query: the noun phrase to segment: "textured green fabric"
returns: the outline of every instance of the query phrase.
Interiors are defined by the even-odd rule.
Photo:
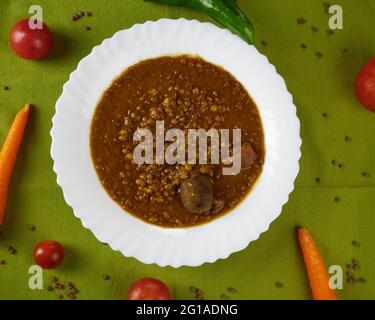
[[[61,93],[63,85],[80,60],[104,39],[110,37],[117,31],[145,21],[165,17],[174,18],[183,17],[211,21],[207,16],[191,10],[157,5],[137,0],[73,0],[61,1],[39,0],[0,0],[0,85],[9,85],[10,91],[0,90],[0,140],[2,141],[16,112],[28,101],[35,105],[12,182],[6,220],[0,240],[0,259],[5,259],[8,264],[0,267],[0,298],[21,299],[56,299],[56,293],[28,289],[28,268],[32,263],[32,250],[36,242],[45,239],[57,239],[66,245],[66,259],[61,269],[44,273],[45,284],[52,274],[64,281],[73,281],[80,290],[79,299],[121,299],[131,283],[138,278],[148,276],[159,278],[169,284],[174,298],[181,299],[193,298],[188,286],[196,286],[204,291],[206,299],[218,299],[228,286],[237,288],[238,292],[231,299],[311,299],[310,292],[295,235],[295,226],[300,225],[308,227],[313,234],[327,264],[345,264],[355,258],[360,260],[362,268],[357,274],[367,278],[367,284],[345,286],[338,294],[341,299],[375,299],[375,264],[374,241],[375,217],[375,155],[374,151],[375,115],[361,107],[354,96],[353,81],[359,69],[375,52],[375,2],[371,0],[335,0],[344,8],[344,29],[327,35],[328,17],[320,0],[286,0],[238,1],[253,22],[257,33],[257,46],[276,66],[294,97],[302,127],[302,149],[301,170],[296,182],[296,187],[281,215],[260,239],[241,252],[231,255],[228,259],[196,268],[184,267],[177,270],[145,265],[131,258],[126,258],[97,241],[90,231],[83,228],[64,201],[61,190],[56,183],[49,151],[51,142],[49,134],[55,103]],[[16,21],[27,16],[29,6],[37,3],[43,7],[45,20],[54,32],[55,42],[54,52],[46,61],[34,62],[21,60],[9,49],[8,32]],[[91,10],[94,16],[72,23],[69,17],[77,10]],[[17,254],[12,256],[3,248],[7,243],[17,248]],[[341,169],[331,164],[333,158],[346,166]],[[299,25],[295,22],[300,16],[307,19],[306,25]],[[36,232],[27,231],[27,224],[36,225]],[[361,241],[361,248],[352,247],[352,240]],[[102,273],[109,273],[111,281],[103,281]],[[275,288],[276,280],[285,284],[283,289]],[[352,143],[344,142],[345,135],[352,137]],[[310,29],[312,25],[318,27],[320,31],[313,33]],[[370,178],[362,177],[362,171],[370,172]],[[318,60],[315,52],[321,52],[324,56]],[[340,51],[343,46],[349,50],[345,55]],[[301,43],[308,45],[305,51],[299,47]],[[343,199],[339,204],[334,201],[335,196]],[[314,180],[318,176],[322,179],[319,185]],[[261,46],[261,40],[267,41],[268,46]],[[86,31],[85,26],[92,26],[92,31]],[[327,118],[321,117],[324,112],[328,114]]]

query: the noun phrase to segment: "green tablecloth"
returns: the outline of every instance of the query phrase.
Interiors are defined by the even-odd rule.
[[[204,291],[206,299],[218,299],[228,286],[237,288],[238,293],[231,295],[232,299],[311,299],[304,268],[295,238],[295,227],[302,224],[311,230],[328,265],[336,264],[343,265],[355,258],[361,261],[361,270],[355,273],[367,279],[367,284],[346,285],[338,294],[341,299],[375,299],[375,263],[374,242],[375,220],[375,155],[374,151],[375,115],[361,107],[354,95],[353,80],[360,67],[375,53],[375,2],[371,0],[335,0],[344,8],[344,29],[327,35],[328,19],[320,0],[290,0],[238,1],[254,23],[257,31],[257,46],[276,66],[294,97],[302,127],[302,149],[301,170],[296,182],[296,187],[281,215],[260,239],[241,252],[231,255],[228,259],[196,268],[184,267],[177,270],[146,265],[113,251],[96,240],[89,230],[84,229],[64,201],[61,190],[56,183],[49,151],[51,142],[49,134],[55,103],[61,93],[63,85],[80,60],[104,39],[110,37],[117,31],[148,20],[183,17],[209,21],[205,15],[190,10],[156,5],[137,0],[69,0],[65,1],[29,0],[2,0],[0,4],[0,84],[9,86],[9,91],[0,90],[0,141],[4,137],[16,112],[28,101],[35,105],[12,183],[6,222],[0,240],[0,258],[8,263],[0,268],[0,298],[21,299],[56,299],[56,293],[28,289],[28,269],[32,262],[32,250],[36,242],[45,239],[57,239],[66,245],[66,259],[62,268],[44,273],[45,284],[52,274],[64,281],[73,281],[80,290],[79,299],[121,299],[131,282],[141,277],[150,276],[162,279],[170,286],[174,298],[181,299],[193,298],[188,286],[196,286]],[[55,47],[50,59],[38,62],[30,62],[19,59],[9,48],[8,32],[16,21],[27,16],[29,5],[40,4],[44,10],[44,18],[54,32]],[[94,15],[71,23],[70,16],[78,10],[91,11]],[[12,256],[3,248],[6,243],[16,248],[17,254]],[[306,25],[298,25],[295,20],[301,16],[307,19]],[[332,159],[344,164],[343,169],[331,164]],[[36,225],[36,232],[27,231],[27,224]],[[103,272],[112,276],[110,281],[102,280]],[[361,243],[360,249],[351,245],[353,239]],[[284,289],[276,288],[276,280],[284,284]],[[310,31],[312,25],[320,29],[317,33]],[[321,52],[324,56],[318,60],[315,52]],[[334,201],[335,196],[343,199],[339,204]],[[351,136],[352,142],[346,142],[344,136]],[[370,177],[362,177],[362,171],[368,172]],[[348,48],[348,53],[342,53],[340,48]],[[316,177],[322,178],[319,185],[315,182]],[[301,42],[308,47],[304,50],[300,48]],[[92,26],[92,31],[86,31],[85,26]],[[268,45],[263,47],[260,41],[266,41]]]

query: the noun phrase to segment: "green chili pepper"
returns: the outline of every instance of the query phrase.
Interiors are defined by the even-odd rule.
[[[234,33],[238,35],[249,44],[254,44],[255,40],[254,33],[254,28],[252,24],[235,2],[232,0],[144,0],[147,2],[153,2],[177,6],[182,6],[196,9],[205,13]]]

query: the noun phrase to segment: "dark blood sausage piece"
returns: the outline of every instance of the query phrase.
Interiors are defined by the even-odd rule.
[[[250,169],[254,162],[256,158],[256,153],[252,147],[249,143],[243,143],[241,147],[241,169],[243,170]]]
[[[180,194],[183,206],[185,207],[188,212],[196,214],[202,214],[207,212],[212,209],[213,195],[213,190],[212,185],[210,181],[206,176],[202,175],[198,175],[185,180],[181,185],[180,190]]]

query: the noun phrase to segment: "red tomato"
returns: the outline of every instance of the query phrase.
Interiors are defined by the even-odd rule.
[[[64,258],[64,249],[62,245],[58,242],[54,241],[45,240],[36,245],[34,252],[34,259],[35,263],[44,269],[53,269],[58,267],[62,262]]]
[[[375,112],[375,57],[373,57],[363,68],[358,75],[356,79],[355,86],[357,96],[361,103],[367,108],[371,111]]]
[[[47,25],[43,23],[42,29],[30,29],[29,24],[29,19],[24,19],[15,24],[10,33],[10,40],[11,46],[14,52],[20,57],[24,59],[33,60],[40,59],[48,55],[52,47],[52,34],[50,30]]]
[[[150,278],[145,278],[137,281],[132,285],[128,291],[128,299],[131,300],[170,300],[170,295],[168,287],[162,282],[156,279]]]

